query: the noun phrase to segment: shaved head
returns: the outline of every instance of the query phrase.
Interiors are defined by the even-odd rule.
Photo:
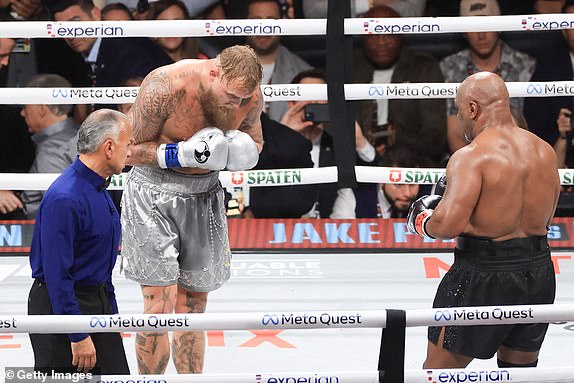
[[[479,132],[476,125],[479,119],[483,122],[478,127],[480,130],[487,121],[500,124],[505,122],[507,116],[511,117],[509,101],[509,94],[505,84],[501,77],[496,74],[489,72],[479,72],[470,76],[463,81],[458,89],[456,99],[458,110],[458,117],[461,121],[464,135],[467,141],[474,139]],[[494,117],[501,118],[500,121],[491,121]]]
[[[491,104],[501,102],[509,103],[509,94],[505,84],[501,77],[496,74],[489,72],[479,72],[466,78],[462,83],[457,92],[457,98],[463,103],[468,100],[474,100],[484,107]]]

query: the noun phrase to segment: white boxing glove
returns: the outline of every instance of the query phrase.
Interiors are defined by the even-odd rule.
[[[225,136],[228,138],[229,144],[229,148],[227,162],[227,170],[232,171],[247,170],[252,168],[257,164],[259,157],[259,153],[258,146],[248,134],[238,130],[230,130],[225,132]]]
[[[228,140],[220,129],[212,127],[208,127],[200,130],[187,140],[176,143],[160,144],[157,150],[157,155],[158,163],[161,168],[177,168],[182,167],[199,168],[213,170],[221,170],[226,167],[228,156]]]

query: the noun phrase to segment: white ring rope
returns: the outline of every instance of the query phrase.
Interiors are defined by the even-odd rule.
[[[157,375],[106,375],[95,377],[90,381],[98,383],[253,383],[379,383],[379,371],[308,371],[306,372],[267,372],[245,373]],[[433,370],[427,369],[405,371],[404,383],[444,383],[448,382],[457,383],[486,382],[509,383],[561,383],[571,382],[574,375],[574,367],[539,367],[535,369],[524,368],[490,369],[447,369]],[[6,371],[11,376],[17,377],[18,369],[6,367]]]
[[[209,330],[292,329],[378,328],[386,327],[386,310],[369,310],[367,311],[331,311],[285,312],[222,313],[176,314],[66,315],[0,315],[0,333],[55,333],[152,331],[156,332]],[[406,327],[433,326],[455,326],[517,324],[563,322],[574,321],[574,304],[488,306],[406,310]]]
[[[133,103],[138,93],[139,87],[86,87],[82,88],[0,88],[0,103],[5,104],[116,104]],[[345,84],[345,100],[407,99],[439,99],[454,98],[460,83],[388,83],[386,84]],[[313,100],[327,100],[327,84],[276,84],[274,85],[262,85],[261,88],[265,102],[284,101]],[[553,82],[506,82],[510,97],[539,97],[574,96],[574,81],[557,81]]]
[[[338,172],[335,166],[330,167],[293,169],[252,170],[235,172],[223,171],[219,172],[219,179],[224,187],[250,187],[273,186],[302,185],[338,182]],[[355,166],[357,182],[366,183],[383,183],[431,185],[437,183],[439,178],[445,174],[445,169],[437,168],[394,168],[370,166]],[[46,190],[59,174],[55,173],[0,173],[0,190]],[[122,190],[128,173],[112,176],[108,190]],[[561,185],[574,185],[574,169],[559,169]]]
[[[200,37],[223,36],[284,35],[326,35],[327,19],[282,19],[278,20],[252,19],[224,19],[220,20],[164,20],[142,21],[80,21],[64,22],[40,21],[0,22],[0,37],[57,38],[128,37],[176,37],[195,36]],[[515,15],[472,17],[442,17],[430,18],[426,17],[406,18],[345,18],[345,34],[351,35],[374,34],[414,34],[501,31],[557,30],[574,28],[574,14],[537,14],[535,15]]]

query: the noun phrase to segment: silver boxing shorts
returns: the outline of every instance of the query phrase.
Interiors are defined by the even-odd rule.
[[[122,259],[126,277],[143,285],[154,286],[165,286],[177,283],[187,290],[198,292],[207,292],[217,289],[230,278],[230,267],[231,255],[224,206],[224,194],[218,179],[218,172],[196,175],[187,175],[157,168],[133,167],[125,183],[122,199]]]

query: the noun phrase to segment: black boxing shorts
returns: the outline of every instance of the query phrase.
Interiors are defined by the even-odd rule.
[[[554,302],[556,286],[554,269],[546,237],[528,237],[496,242],[490,240],[466,236],[462,236],[457,239],[454,263],[440,283],[433,304],[433,308],[511,305],[550,304]],[[490,359],[501,345],[520,351],[529,352],[538,351],[542,344],[549,324],[507,324],[505,325],[461,326],[445,326],[443,347],[455,353],[479,359]],[[431,343],[437,344],[442,327],[428,327],[428,338]]]

